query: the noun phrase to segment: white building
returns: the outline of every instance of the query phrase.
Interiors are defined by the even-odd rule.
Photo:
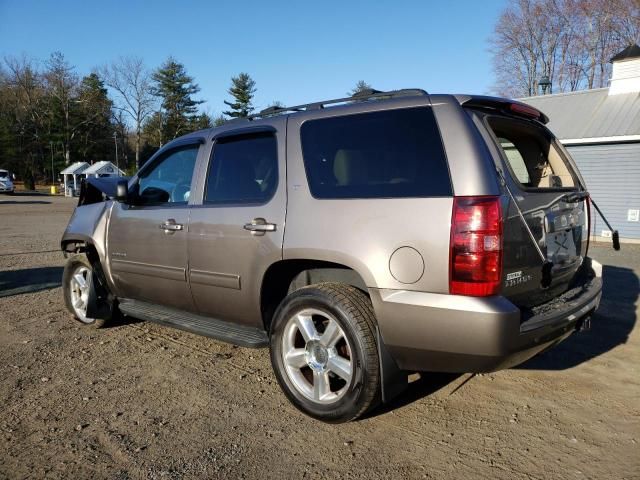
[[[89,168],[89,164],[85,162],[76,162],[66,168],[59,173],[63,178],[64,192],[66,196],[72,196],[79,191],[81,180],[84,176],[84,172]]]
[[[124,172],[116,167],[112,162],[108,161],[100,161],[93,164],[82,173],[87,177],[93,176],[94,177],[117,176],[125,176]]]
[[[613,67],[610,86],[605,88],[524,98],[523,102],[530,104],[546,114],[550,119],[548,127],[560,140],[570,153],[577,164],[593,197],[613,227],[619,229],[621,241],[640,241],[640,46],[632,45],[612,58]],[[600,216],[594,215],[595,236],[606,237],[611,234]]]

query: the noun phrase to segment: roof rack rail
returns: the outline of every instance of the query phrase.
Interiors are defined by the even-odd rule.
[[[288,112],[294,112],[310,110],[321,109],[328,105],[358,101],[358,102],[375,99],[380,99],[393,98],[407,96],[424,96],[428,95],[426,91],[421,89],[405,89],[390,91],[381,91],[373,89],[366,89],[348,97],[304,104],[288,107],[271,106],[247,117],[234,119],[232,120],[252,120],[282,114]]]

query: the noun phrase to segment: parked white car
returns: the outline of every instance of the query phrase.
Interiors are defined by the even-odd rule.
[[[6,193],[11,194],[14,192],[13,175],[8,170],[0,169],[0,193]]]

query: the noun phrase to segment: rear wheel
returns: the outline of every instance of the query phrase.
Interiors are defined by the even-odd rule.
[[[271,360],[277,378],[285,394],[298,409],[311,416],[324,421],[336,423],[354,420],[376,405],[379,397],[380,383],[378,354],[375,338],[375,318],[370,300],[363,292],[351,286],[337,283],[323,283],[299,289],[285,298],[275,314],[270,341],[271,345]]]
[[[87,317],[87,309],[91,285],[93,270],[91,265],[85,255],[81,254],[77,254],[69,258],[65,267],[63,275],[63,290],[66,306],[74,318],[87,325],[92,325],[97,328],[101,328],[110,319],[96,319]]]

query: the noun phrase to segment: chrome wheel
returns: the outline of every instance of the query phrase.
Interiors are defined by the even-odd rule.
[[[89,295],[89,285],[91,272],[90,269],[81,265],[73,272],[69,281],[69,288],[72,307],[77,318],[84,323],[91,323],[94,319],[88,319],[86,315]]]
[[[321,404],[330,404],[340,399],[347,391],[351,383],[354,365],[351,346],[345,333],[336,319],[324,311],[308,308],[300,311],[289,318],[286,323],[282,340],[282,358],[286,373],[297,390],[308,399]]]

